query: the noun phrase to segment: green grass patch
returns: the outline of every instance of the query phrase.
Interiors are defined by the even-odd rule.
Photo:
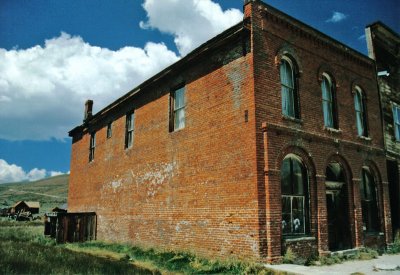
[[[210,260],[198,257],[191,253],[163,250],[147,249],[136,247],[126,244],[120,244],[95,241],[90,242],[69,244],[65,245],[68,249],[89,253],[93,255],[104,256],[110,256],[120,260],[125,259],[134,262],[137,266],[145,267],[151,270],[158,270],[164,273],[204,274],[276,274],[260,265],[261,264],[244,262],[233,259],[224,261],[216,260]],[[111,251],[115,254],[110,254]]]
[[[0,221],[0,274],[161,274],[280,274],[264,268],[261,264],[244,262],[234,259],[223,261],[200,258],[191,253],[151,249],[146,249],[125,244],[109,243],[98,241],[58,245],[51,239],[43,236],[43,224],[38,222]]]

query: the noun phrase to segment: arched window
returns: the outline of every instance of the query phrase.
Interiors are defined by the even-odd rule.
[[[297,89],[296,84],[295,73],[293,63],[290,59],[284,56],[281,61],[280,66],[281,95],[282,99],[282,113],[286,116],[295,118],[299,118],[299,107]]]
[[[334,86],[331,79],[328,74],[324,73],[322,76],[321,88],[322,92],[322,101],[324,120],[324,124],[326,127],[333,128],[337,129],[337,123],[335,95]]]
[[[362,90],[357,86],[355,89],[354,97],[354,101],[356,114],[356,120],[357,132],[359,136],[368,136],[367,124],[366,109],[365,102],[365,98]]]
[[[297,156],[290,154],[284,160],[282,164],[281,173],[282,210],[282,229],[283,235],[305,234],[308,230],[308,183],[307,171],[300,159]]]
[[[367,167],[363,167],[362,171],[360,189],[360,193],[362,205],[362,212],[364,228],[367,232],[380,232],[380,225],[378,211],[377,197],[376,186],[374,178],[369,168]]]

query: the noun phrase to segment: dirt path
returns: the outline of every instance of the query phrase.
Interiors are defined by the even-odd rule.
[[[285,271],[290,273],[306,275],[348,275],[356,273],[368,275],[396,275],[400,274],[400,253],[395,255],[384,255],[380,256],[376,259],[369,260],[365,260],[349,261],[339,264],[328,266],[304,266],[288,264],[276,265],[265,265],[269,268],[273,269],[277,271]]]
[[[41,193],[32,192],[28,191],[25,191],[13,189],[9,189],[9,191],[16,192],[25,193],[29,193],[37,195],[46,196],[48,197],[59,198],[63,199],[65,197],[55,196],[57,195],[52,195]]]

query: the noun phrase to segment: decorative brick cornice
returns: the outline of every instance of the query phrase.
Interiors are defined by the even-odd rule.
[[[329,47],[333,51],[339,53],[346,58],[350,59],[355,62],[366,67],[370,67],[374,65],[374,61],[368,57],[338,41],[300,21],[264,3],[261,4],[264,6],[259,5],[259,12],[267,19],[277,24],[279,24],[283,27],[290,30],[293,34],[304,37],[306,39],[310,40],[313,44],[321,46]]]
[[[323,143],[333,145],[339,142],[343,146],[349,148],[370,152],[372,152],[378,155],[384,155],[384,149],[379,147],[364,144],[360,142],[355,142],[347,140],[339,139],[336,137],[330,137],[321,135],[317,133],[306,131],[299,129],[278,124],[268,123],[263,124],[264,126],[263,131],[265,132],[272,131],[277,132],[280,134],[284,134],[290,136],[295,136],[301,138],[305,140],[311,141],[315,140]]]

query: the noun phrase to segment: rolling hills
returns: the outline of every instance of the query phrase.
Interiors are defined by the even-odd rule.
[[[62,175],[31,182],[23,182],[0,184],[0,208],[7,207],[11,207],[15,202],[23,200],[26,201],[39,201],[41,205],[40,209],[40,213],[45,213],[57,206],[67,202],[68,189],[69,175]]]

